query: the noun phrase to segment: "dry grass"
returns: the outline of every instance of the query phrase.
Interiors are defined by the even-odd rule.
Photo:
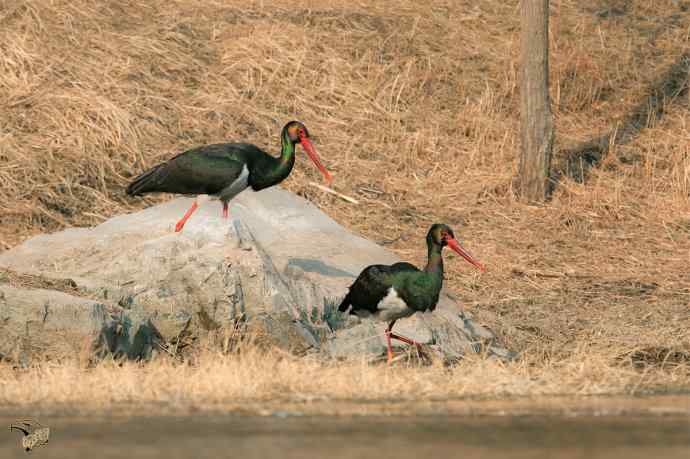
[[[455,394],[481,393],[490,373],[497,393],[572,391],[625,391],[631,386],[652,387],[658,379],[689,388],[687,372],[660,370],[649,375],[616,366],[616,356],[655,347],[686,351],[690,345],[690,141],[688,75],[690,52],[688,1],[641,1],[561,0],[552,2],[552,89],[557,137],[557,185],[551,201],[539,207],[517,201],[511,183],[517,163],[517,2],[455,0],[350,2],[336,0],[244,1],[153,0],[148,2],[0,0],[0,217],[0,246],[7,249],[36,233],[98,223],[115,214],[135,210],[167,198],[126,199],[123,190],[129,177],[187,147],[225,140],[246,140],[276,152],[280,127],[290,118],[305,121],[335,179],[334,188],[360,201],[357,206],[306,185],[318,173],[302,158],[284,186],[306,197],[346,227],[383,244],[412,262],[421,263],[425,254],[422,236],[433,221],[450,223],[490,270],[480,277],[455,258],[448,263],[448,285],[466,309],[530,361],[503,368],[494,363],[470,361],[446,378],[441,370],[401,390],[408,394],[429,391],[433,383]],[[182,377],[172,393],[225,384],[224,378],[268,371],[274,363],[244,367],[239,362],[221,361],[217,373],[208,366],[180,371],[211,378]],[[363,384],[373,374],[402,379],[382,369],[309,367],[304,368],[320,389],[335,394],[324,381],[337,370]],[[576,147],[599,138],[609,151],[589,169],[588,161],[598,157]],[[173,369],[163,366],[138,371],[123,370],[132,383]],[[46,375],[68,382],[73,369],[46,368],[18,378]],[[582,372],[568,384],[564,368],[580,366]],[[66,383],[39,389],[74,394]],[[229,383],[226,394],[243,394],[240,383]],[[108,373],[91,372],[92,384]],[[599,371],[610,375],[602,384]]]
[[[84,413],[129,410],[154,405],[166,410],[186,411],[193,408],[229,407],[252,411],[252,407],[276,406],[282,403],[318,404],[318,412],[332,413],[341,401],[349,401],[359,405],[378,402],[441,401],[452,399],[493,399],[502,397],[575,395],[580,396],[619,394],[638,395],[653,390],[675,391],[688,382],[687,368],[675,365],[664,370],[651,366],[642,373],[626,365],[611,365],[608,356],[579,350],[577,354],[565,360],[536,365],[533,358],[507,364],[472,356],[451,369],[438,364],[426,367],[401,364],[391,367],[360,362],[337,363],[294,357],[277,352],[265,353],[254,348],[232,356],[208,351],[201,352],[193,361],[181,364],[165,357],[146,364],[103,362],[90,369],[75,362],[55,364],[46,363],[19,371],[0,365],[0,404],[7,410],[20,407],[64,407]]]

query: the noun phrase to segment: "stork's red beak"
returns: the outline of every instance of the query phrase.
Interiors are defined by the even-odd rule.
[[[485,271],[485,267],[478,261],[457,242],[454,238],[448,237],[446,240],[448,247],[449,247],[461,256],[471,264],[482,271]]]
[[[310,140],[305,136],[304,132],[299,132],[300,142],[303,147],[305,151],[316,166],[324,176],[326,182],[330,184],[332,180],[332,176],[323,165],[322,165],[314,147]]]

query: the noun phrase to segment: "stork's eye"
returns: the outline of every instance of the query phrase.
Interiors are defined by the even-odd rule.
[[[299,128],[296,126],[292,126],[288,128],[288,135],[289,135],[291,139],[297,139],[299,134]]]

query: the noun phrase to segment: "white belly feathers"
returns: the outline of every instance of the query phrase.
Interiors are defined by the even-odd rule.
[[[221,200],[227,202],[234,198],[238,194],[247,188],[249,184],[249,171],[246,165],[244,165],[240,175],[233,183],[228,186],[221,191],[218,196]]]
[[[411,316],[416,312],[414,309],[409,308],[399,296],[393,287],[388,290],[388,294],[378,303],[378,319],[386,321],[390,321]]]

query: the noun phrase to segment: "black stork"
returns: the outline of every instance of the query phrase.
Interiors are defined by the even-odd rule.
[[[419,343],[391,332],[396,320],[411,316],[416,312],[433,311],[438,301],[443,281],[442,247],[448,246],[481,271],[485,271],[485,267],[458,243],[451,228],[444,224],[433,224],[427,233],[428,261],[423,271],[409,263],[401,262],[390,265],[372,265],[365,268],[350,287],[349,291],[339,306],[339,311],[344,312],[351,306],[350,313],[362,317],[372,317],[389,323],[385,333],[387,344],[388,363],[390,364],[393,358],[391,339],[396,339],[405,343],[419,347]]]
[[[308,130],[300,121],[289,121],[282,130],[281,137],[282,149],[279,157],[274,157],[254,145],[245,143],[234,143],[212,144],[188,150],[161,164],[157,165],[135,178],[126,189],[127,194],[133,196],[151,192],[162,192],[193,195],[209,195],[219,198],[223,205],[223,217],[228,219],[228,202],[241,192],[248,188],[258,191],[280,183],[290,174],[295,162],[295,146],[300,144],[329,183],[332,179],[331,175],[321,163],[310,138]],[[192,205],[175,227],[176,232],[181,231],[189,218],[198,206],[196,199]]]

